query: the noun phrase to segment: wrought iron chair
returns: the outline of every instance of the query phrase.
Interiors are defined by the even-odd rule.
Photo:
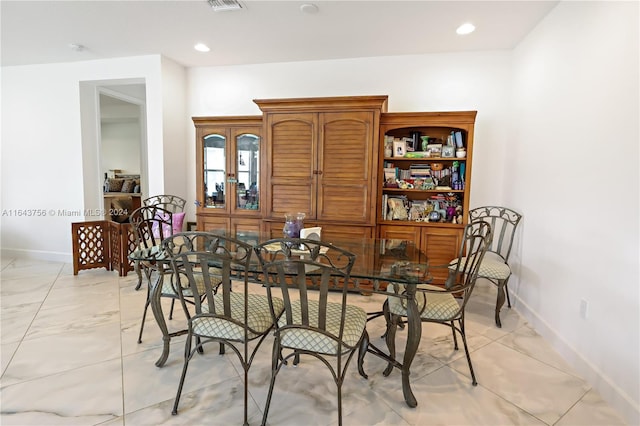
[[[258,348],[273,327],[275,319],[283,312],[283,300],[272,297],[268,300],[266,295],[248,294],[248,281],[250,273],[255,271],[257,263],[252,261],[253,246],[232,238],[216,235],[211,233],[194,231],[176,234],[164,243],[171,256],[171,265],[178,284],[176,286],[184,309],[188,311],[186,303],[192,300],[195,305],[195,311],[188,319],[188,334],[186,339],[184,364],[172,412],[176,416],[189,362],[196,352],[201,352],[203,345],[209,342],[218,342],[220,346],[220,354],[224,353],[224,347],[228,345],[237,355],[244,370],[244,424],[248,425],[248,373]],[[243,283],[243,290],[232,292],[232,281]],[[249,354],[249,342],[258,339],[257,343]],[[177,250],[180,246],[187,250]]]
[[[174,213],[183,212],[186,204],[186,200],[178,196],[174,195],[156,195],[143,200],[143,205],[148,206],[158,206]]]
[[[139,249],[154,250],[161,255],[162,251],[162,241],[173,234],[173,216],[170,211],[157,206],[142,206],[134,211],[130,216],[130,220],[136,239],[136,247]],[[140,328],[138,343],[142,343],[142,336],[147,313],[151,300],[151,292],[153,275],[156,274],[157,285],[162,281],[161,297],[168,297],[172,299],[172,312],[173,310],[173,303],[179,296],[171,279],[165,279],[166,275],[171,275],[171,270],[161,262],[146,261],[140,263],[139,267],[144,273],[147,280],[147,295]]]
[[[465,309],[474,288],[480,266],[491,238],[491,226],[486,222],[470,223],[465,228],[464,236],[460,249],[459,256],[454,264],[438,266],[450,269],[444,287],[432,285],[419,285],[415,295],[421,321],[442,324],[451,328],[454,341],[454,349],[458,351],[457,331],[461,336],[472,379],[473,386],[477,384],[467,344],[465,326]],[[395,359],[395,336],[398,326],[406,321],[407,313],[406,301],[400,297],[388,296],[383,308],[387,322],[386,341],[391,358]],[[388,287],[389,292],[403,292],[403,285],[393,284]],[[390,362],[383,373],[387,377],[395,366]]]
[[[342,425],[342,387],[348,366],[355,352],[359,349],[358,366],[360,374],[366,378],[362,366],[369,340],[366,329],[367,313],[359,307],[347,304],[348,282],[355,259],[354,254],[324,242],[307,239],[275,239],[259,245],[255,249],[261,262],[264,281],[272,308],[273,320],[276,324],[272,361],[272,373],[262,424],[266,424],[277,374],[292,356],[294,365],[298,363],[301,355],[309,355],[320,359],[330,370],[337,386],[338,408],[338,424]],[[340,302],[328,302],[329,291],[337,283],[342,285]],[[273,302],[276,294],[284,300],[285,311],[279,318]],[[292,351],[285,355],[284,350]],[[329,359],[335,359],[334,365]]]
[[[486,254],[479,270],[478,277],[487,279],[497,286],[497,297],[495,311],[495,322],[498,327],[502,326],[500,318],[500,311],[505,301],[505,296],[510,309],[511,305],[507,284],[512,272],[508,262],[512,248],[517,227],[522,217],[519,213],[505,207],[487,206],[471,209],[469,213],[470,221],[484,221],[490,224],[493,232],[493,236]]]
[[[186,204],[186,200],[176,195],[157,195],[145,199],[141,202],[143,206],[156,206],[166,210],[172,214],[172,218],[173,228],[177,228],[178,232],[182,231],[184,216],[184,208]],[[138,276],[138,282],[135,288],[136,290],[140,289],[142,282],[142,275],[139,262],[135,260],[134,265],[134,269]],[[174,303],[172,302],[169,319],[172,318]]]

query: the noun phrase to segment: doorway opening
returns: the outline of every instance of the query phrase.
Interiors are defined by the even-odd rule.
[[[103,219],[114,219],[109,215],[112,210],[111,202],[118,197],[138,202],[132,206],[138,205],[148,192],[146,110],[146,84],[140,78],[131,80],[116,80],[85,82],[80,82],[83,165],[84,203],[87,211],[97,210],[103,212]],[[128,183],[124,191],[115,184],[122,183],[128,180],[133,181]],[[106,188],[107,179],[115,179],[113,188]],[[118,221],[126,220],[128,216],[122,214]],[[123,198],[121,192],[130,194]],[[99,219],[93,216],[92,220]]]

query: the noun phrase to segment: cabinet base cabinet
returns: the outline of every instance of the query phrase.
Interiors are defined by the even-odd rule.
[[[197,229],[200,231],[204,231],[209,232],[224,229],[228,230],[236,234],[239,232],[250,232],[261,233],[261,219],[255,218],[232,218],[221,216],[212,216],[198,215],[197,220]]]
[[[448,270],[446,266],[450,261],[457,257],[463,231],[462,227],[415,226],[397,225],[381,225],[379,228],[379,238],[390,239],[399,239],[413,241],[417,247],[425,253],[429,262],[430,269],[430,273],[433,277],[432,283],[437,284],[444,284],[448,275]]]
[[[359,240],[365,238],[375,238],[375,226],[352,226],[344,225],[326,224],[308,221],[304,221],[304,228],[317,227],[321,227],[321,239],[332,242],[348,241]],[[283,238],[283,232],[284,222],[264,220],[262,226],[262,232],[272,238]]]
[[[412,226],[383,226],[378,227],[380,228],[379,234],[379,238],[384,239],[395,239],[411,241],[418,247],[420,247],[421,233],[422,232],[420,227]]]
[[[426,255],[430,266],[430,272],[433,277],[433,283],[438,284],[444,284],[448,276],[448,269],[446,266],[449,262],[457,257],[463,232],[463,228],[450,228],[426,227],[422,230],[421,241],[421,248]]]

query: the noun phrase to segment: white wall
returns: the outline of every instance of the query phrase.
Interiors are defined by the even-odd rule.
[[[630,424],[640,424],[638,405],[640,400],[639,369],[639,192],[639,87],[638,2],[563,2],[519,45],[514,54],[513,126],[510,130],[505,175],[505,203],[524,213],[518,280],[509,286],[518,293],[517,309],[597,388],[601,395],[626,416]],[[580,317],[581,300],[588,301],[588,318]]]
[[[157,161],[158,166],[150,171],[150,181],[157,182],[158,192],[162,192],[164,181],[155,178],[158,169],[163,169],[162,106],[160,79],[160,60],[158,56],[141,57],[43,65],[2,67],[2,109],[1,208],[3,212],[1,232],[3,255],[28,255],[55,260],[71,261],[71,222],[85,220],[83,209],[87,207],[102,207],[101,192],[102,179],[97,161],[97,146],[84,159],[81,132],[80,82],[119,79],[144,79],[147,89],[147,120],[149,127],[149,161]],[[94,161],[86,176],[95,176],[95,181],[83,188],[84,175],[83,160]],[[43,216],[15,216],[21,211],[32,211]],[[79,213],[79,217],[60,214],[61,210]],[[87,101],[96,105],[97,95]]]
[[[180,196],[186,199],[188,204],[192,205],[195,200],[195,191],[188,192],[187,187],[187,180],[195,175],[195,168],[187,164],[187,154],[190,146],[194,144],[194,138],[189,137],[188,129],[193,126],[186,110],[187,82],[187,76],[185,68],[163,57],[161,62],[162,84],[162,99],[163,107],[162,136],[164,140],[163,149],[163,192],[149,192],[150,196],[162,194],[172,194]]]

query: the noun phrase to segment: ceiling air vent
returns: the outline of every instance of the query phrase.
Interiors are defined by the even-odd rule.
[[[242,9],[242,5],[236,0],[208,0],[209,5],[211,6],[214,11],[224,11],[237,10]]]

